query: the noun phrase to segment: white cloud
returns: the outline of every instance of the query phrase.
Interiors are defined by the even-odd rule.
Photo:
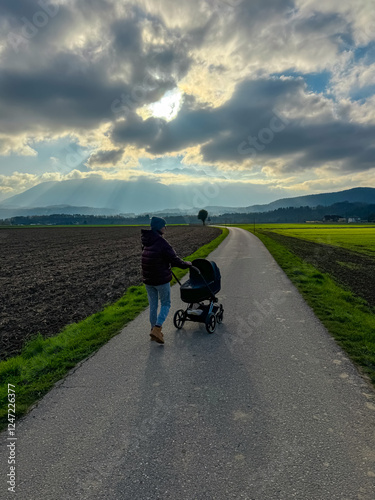
[[[341,68],[336,68],[331,81],[332,83],[332,90],[338,98],[344,99],[358,96],[362,96],[360,92],[367,89],[371,98],[373,96],[375,87],[375,63],[369,64],[368,65],[361,62],[357,63],[353,63]],[[368,98],[368,94],[362,93],[364,99]]]
[[[7,156],[13,153],[22,156],[37,156],[37,151],[31,147],[28,143],[30,140],[30,138],[26,136],[9,136],[4,133],[0,134],[0,155]]]

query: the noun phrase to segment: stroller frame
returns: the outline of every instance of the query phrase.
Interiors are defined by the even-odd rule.
[[[175,312],[173,320],[174,325],[177,329],[181,329],[186,321],[205,323],[206,331],[211,334],[216,330],[216,325],[222,323],[224,310],[222,304],[218,304],[219,300],[215,295],[203,275],[197,267],[193,266],[194,271],[196,271],[204,282],[207,289],[208,293],[195,302],[187,302],[188,305],[186,309],[180,309]],[[180,281],[175,277],[179,284],[181,285]]]

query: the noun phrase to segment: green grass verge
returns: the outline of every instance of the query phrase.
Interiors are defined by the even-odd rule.
[[[65,376],[69,370],[73,368],[80,362],[96,351],[148,306],[146,289],[143,285],[130,287],[122,298],[115,303],[106,307],[101,311],[90,316],[81,322],[69,325],[59,334],[53,337],[44,339],[40,334],[27,343],[19,355],[0,363],[0,430],[5,428],[8,421],[8,384],[13,384],[16,388],[16,419],[25,414],[32,405],[51,389],[54,384]],[[225,238],[228,234],[228,230],[223,227],[221,235],[189,256],[185,257],[186,261],[198,258],[204,258],[216,248]],[[174,272],[179,279],[188,271],[174,268]],[[175,283],[174,279],[171,284]]]
[[[369,376],[373,384],[375,384],[375,309],[369,306],[367,302],[336,283],[329,274],[323,273],[294,254],[278,242],[263,233],[257,228],[256,235],[265,245],[278,263],[301,293],[307,303],[311,306],[315,313],[338,343],[347,353],[350,358],[360,367],[362,372]],[[253,226],[242,225],[238,226],[253,232]]]

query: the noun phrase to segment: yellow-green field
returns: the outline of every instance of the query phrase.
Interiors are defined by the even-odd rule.
[[[375,256],[375,225],[334,225],[294,224],[261,224],[256,226],[256,230],[267,231],[271,231],[286,236],[293,237],[316,243],[324,244],[341,247],[350,250],[365,254],[371,256]]]

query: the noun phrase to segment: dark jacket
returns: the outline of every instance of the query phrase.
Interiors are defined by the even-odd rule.
[[[178,257],[169,243],[161,235],[161,234],[153,230],[147,230],[141,229],[142,255],[142,265],[143,283],[150,285],[161,285],[170,282],[172,278],[171,266],[185,269],[189,267],[189,265]]]

